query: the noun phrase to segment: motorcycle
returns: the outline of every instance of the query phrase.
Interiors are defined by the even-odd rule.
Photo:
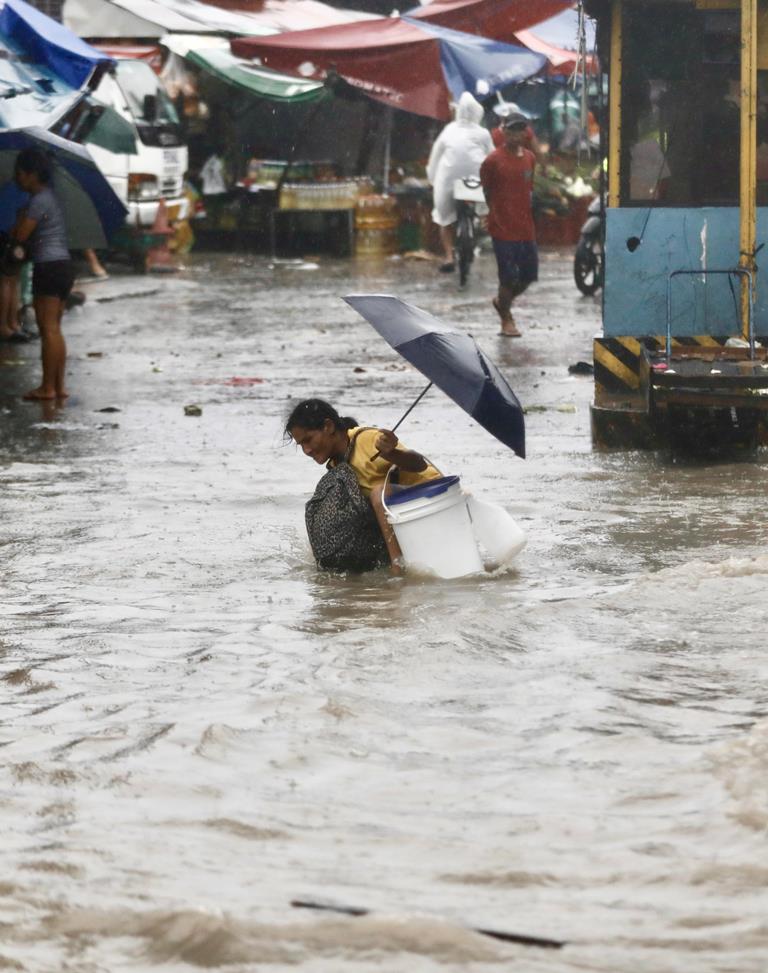
[[[582,226],[574,257],[574,279],[577,287],[585,296],[592,296],[603,285],[604,263],[603,238],[604,208],[599,195],[593,199],[588,208],[586,220]]]

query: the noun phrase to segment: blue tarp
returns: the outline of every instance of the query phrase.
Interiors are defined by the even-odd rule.
[[[75,89],[81,88],[98,65],[111,63],[113,59],[90,46],[65,27],[40,12],[22,0],[7,0],[0,14],[0,33],[6,40],[22,49],[30,59],[46,66],[68,85]]]
[[[507,86],[521,81],[536,73],[547,62],[545,57],[526,48],[443,27],[424,20],[416,20],[405,16],[401,18],[436,38],[440,44],[440,59],[446,83],[454,99],[458,99],[465,90],[481,98]]]
[[[47,127],[82,96],[80,92],[64,82],[52,71],[44,65],[33,62],[20,52],[17,44],[11,46],[0,32],[0,129],[35,125]]]

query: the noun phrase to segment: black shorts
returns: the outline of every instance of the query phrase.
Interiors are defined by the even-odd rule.
[[[497,262],[499,282],[503,286],[513,289],[520,286],[524,287],[538,280],[538,255],[537,246],[534,241],[523,241],[515,242],[492,239]]]
[[[33,297],[56,297],[62,301],[66,300],[72,288],[75,277],[74,267],[70,260],[62,260],[60,261],[48,261],[34,264],[32,283],[32,289]]]

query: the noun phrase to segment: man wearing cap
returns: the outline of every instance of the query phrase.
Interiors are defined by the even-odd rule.
[[[521,337],[511,310],[513,301],[538,279],[538,259],[531,202],[536,158],[525,146],[527,119],[520,113],[512,112],[503,122],[504,144],[489,154],[481,165],[480,177],[489,209],[488,228],[493,244],[497,262],[499,282],[498,295],[492,301],[500,319],[502,336]]]
[[[491,129],[491,136],[494,147],[497,148],[504,145],[504,120],[512,113],[524,114],[513,102],[506,102],[502,105],[495,106],[493,110],[500,119],[499,124]],[[525,147],[531,151],[539,164],[544,164],[546,153],[534,132],[529,120],[526,115],[527,121]]]

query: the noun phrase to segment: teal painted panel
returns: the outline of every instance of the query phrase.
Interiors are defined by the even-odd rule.
[[[690,208],[609,208],[606,212],[606,273],[604,297],[604,332],[607,336],[630,335],[660,335],[666,332],[668,276],[672,270],[726,269],[738,266],[739,244],[739,209],[729,207]],[[740,330],[738,277],[697,275],[674,278],[672,286],[672,332],[674,336],[739,334]],[[755,317],[757,335],[768,335],[768,282],[762,281],[758,272]],[[768,209],[758,209],[757,242],[768,241]],[[627,248],[627,240],[642,236],[642,242],[633,253]],[[768,247],[758,254],[757,263],[768,262]]]

